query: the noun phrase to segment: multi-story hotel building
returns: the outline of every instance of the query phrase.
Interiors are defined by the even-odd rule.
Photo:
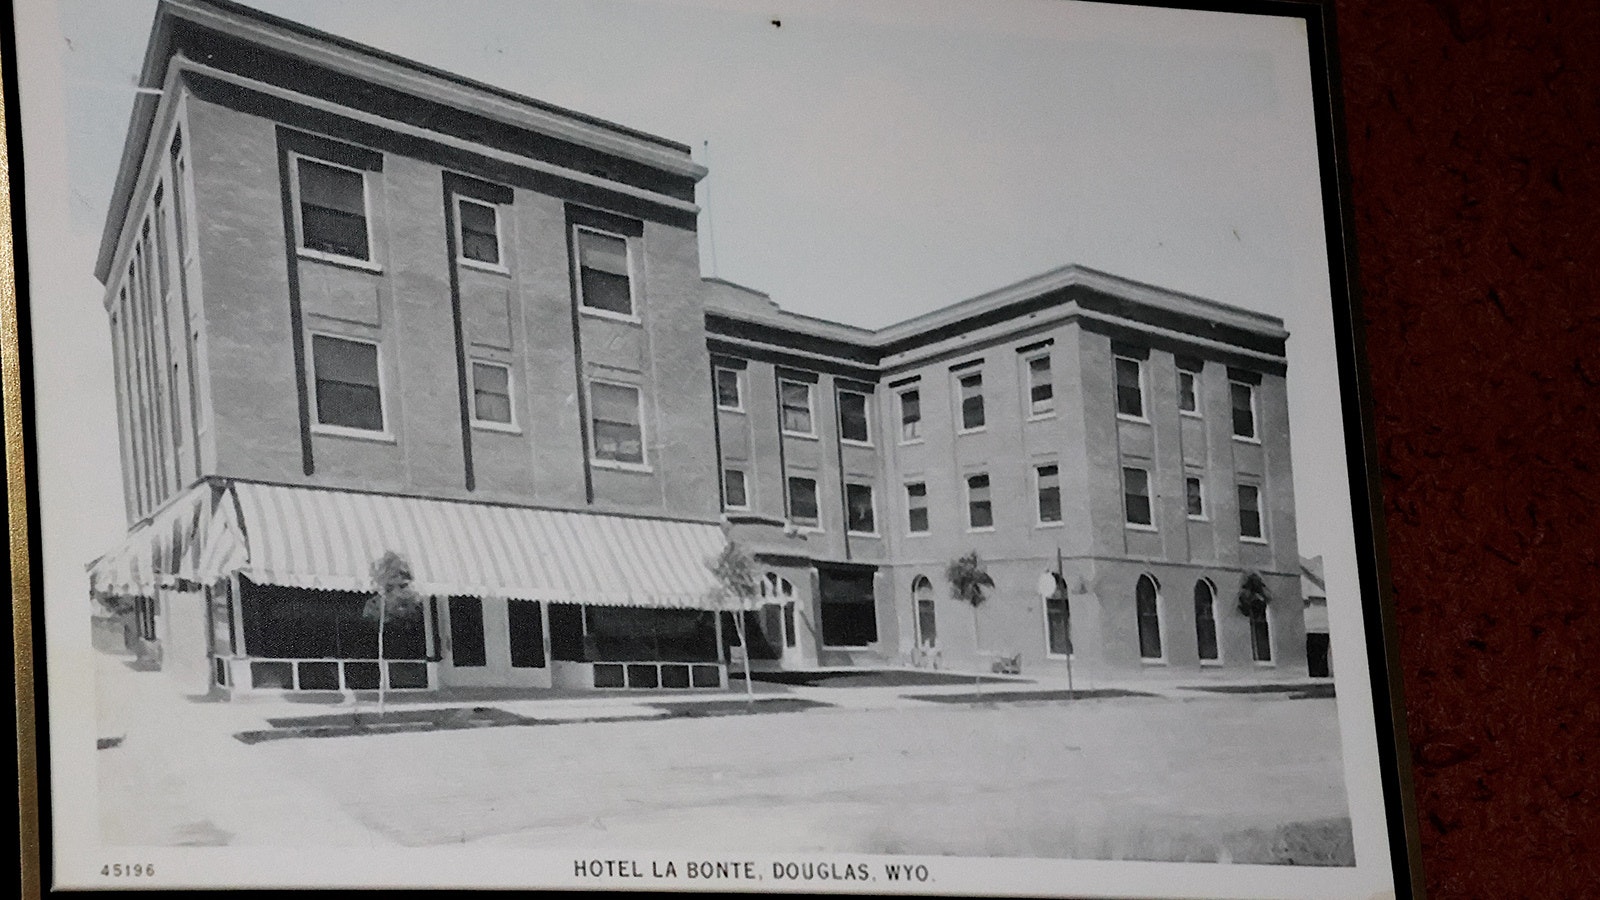
[[[1066,667],[1129,678],[1144,670],[1303,671],[1305,661],[1285,387],[1287,332],[1271,317],[1071,265],[874,332],[787,312],[761,293],[699,274],[694,186],[705,173],[684,145],[528,99],[219,0],[164,0],[157,14],[136,104],[97,264],[112,334],[129,538],[90,567],[95,592],[128,601],[137,644],[185,680],[227,692],[469,685],[724,686],[730,657],[769,667],[920,665],[985,669],[1002,656],[1032,673]],[[409,562],[424,611],[387,624],[384,674],[367,605],[373,560],[391,550]],[[730,539],[749,549],[762,572],[760,595],[741,643],[706,564]],[[946,565],[974,550],[995,584],[977,611],[952,597]],[[1259,574],[1273,598],[1264,615],[1243,616],[1234,598],[1247,574]]]

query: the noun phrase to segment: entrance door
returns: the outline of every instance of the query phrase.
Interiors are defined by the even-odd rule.
[[[936,607],[932,582],[925,576],[918,575],[913,581],[912,588],[914,609],[915,649],[915,659],[921,664],[937,667],[939,657]]]
[[[772,572],[767,572],[760,585],[763,629],[775,653],[774,656],[784,668],[800,667],[802,661],[797,630],[796,592],[792,582]]]

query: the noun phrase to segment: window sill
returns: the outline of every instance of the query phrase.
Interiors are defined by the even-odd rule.
[[[1254,663],[1257,668],[1276,668],[1278,663],[1274,660],[1255,660]]]
[[[1064,527],[1064,520],[1058,520],[1054,521],[1048,521],[1036,522],[1035,527],[1039,529],[1059,528]]]
[[[1119,412],[1117,415],[1117,420],[1128,422],[1148,425],[1151,421],[1144,415],[1136,416]]]
[[[1186,516],[1187,520],[1192,522],[1207,523],[1211,521],[1208,516],[1202,515],[1195,515],[1191,514]]]
[[[924,444],[926,439],[919,437],[918,438],[906,439],[901,439],[898,443],[899,446],[911,446]]]
[[[490,421],[475,420],[471,422],[473,429],[509,434],[521,434],[523,429],[512,423],[502,423]]]
[[[723,412],[743,415],[747,411],[741,406],[735,407],[719,405],[716,408],[718,412]]]
[[[862,441],[852,439],[840,438],[841,445],[871,449],[875,446],[870,440]]]
[[[1147,533],[1157,533],[1158,529],[1154,525],[1150,525],[1134,523],[1125,523],[1125,530],[1142,532]]]
[[[1179,410],[1180,416],[1199,420],[1204,418],[1200,412],[1196,411]]]
[[[1048,652],[1045,658],[1049,660],[1071,662],[1076,660],[1075,654],[1070,653],[1064,654]]]
[[[823,534],[827,532],[818,524],[807,524],[791,521],[791,523],[797,531],[809,534]]]
[[[924,531],[922,532],[907,532],[904,537],[911,538],[925,538],[931,536],[931,531]]]
[[[653,473],[653,467],[646,463],[631,463],[611,460],[591,459],[591,465],[595,468],[644,474]]]
[[[579,309],[582,315],[625,324],[638,325],[642,326],[642,319],[636,314],[624,314],[587,306],[580,304]]]
[[[1031,414],[1026,417],[1026,421],[1031,422],[1047,421],[1057,418],[1057,413],[1053,410],[1049,412],[1035,414]]]
[[[1150,666],[1159,666],[1164,667],[1168,665],[1168,660],[1164,658],[1141,658],[1139,662],[1143,665]]]
[[[784,437],[815,441],[819,439],[819,435],[815,433],[804,433],[785,430],[781,432]]]
[[[383,270],[382,266],[372,261],[301,247],[297,247],[297,257],[323,262],[341,267],[377,274],[382,274]]]
[[[1233,434],[1232,439],[1240,443],[1256,445],[1261,445],[1261,438],[1254,436],[1248,436]]]
[[[978,533],[992,533],[996,530],[994,526],[986,526],[984,527],[969,527],[966,529],[967,533],[977,534]]]
[[[722,509],[726,512],[730,512],[743,513],[752,511],[749,505],[738,506],[728,505],[724,505]]]
[[[497,263],[491,263],[459,256],[456,261],[462,267],[505,276],[510,276],[510,271],[505,265]]]
[[[1200,664],[1202,668],[1221,668],[1224,664],[1222,660],[1218,659],[1216,660],[1200,660]]]
[[[1244,543],[1263,546],[1267,546],[1269,543],[1268,539],[1256,537],[1241,536],[1240,539],[1241,543]]]
[[[987,430],[986,425],[972,428],[966,428],[958,430],[957,435],[960,436],[984,433]]]
[[[865,532],[851,530],[846,533],[851,537],[856,537],[874,539],[881,539],[881,533],[875,531]]]
[[[320,435],[334,437],[348,438],[372,442],[393,444],[397,443],[395,435],[388,431],[373,431],[319,423],[312,426],[312,433]]]

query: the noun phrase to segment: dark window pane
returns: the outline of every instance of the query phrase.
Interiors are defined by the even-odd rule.
[[[1239,485],[1238,489],[1240,524],[1241,537],[1259,538],[1263,536],[1260,506],[1258,489],[1251,485]]]
[[[551,655],[553,659],[565,661],[583,661],[585,657],[584,647],[582,607],[576,604],[564,603],[551,603],[548,610],[548,620],[550,632]]]
[[[1270,630],[1270,624],[1267,614],[1263,611],[1251,616],[1252,653],[1255,661],[1268,662],[1272,660],[1272,650]]]
[[[727,369],[715,369],[715,386],[718,406],[729,409],[742,409],[742,404],[739,375],[737,370]]]
[[[303,159],[298,166],[299,196],[301,219],[301,245],[308,249],[366,260],[369,256],[364,190],[364,174]]]
[[[293,685],[293,672],[291,663],[283,662],[257,662],[250,665],[252,687],[260,689],[291,689]]]
[[[1162,655],[1162,646],[1157,591],[1154,582],[1147,576],[1141,576],[1136,587],[1136,601],[1141,659],[1160,659]]]
[[[1213,661],[1219,659],[1219,651],[1215,615],[1214,594],[1209,584],[1203,580],[1197,582],[1194,589],[1194,600],[1198,655],[1199,659],[1205,661]]]
[[[785,645],[790,648],[797,646],[796,612],[796,605],[792,602],[783,604],[783,613]]]
[[[878,636],[872,572],[845,572],[819,569],[819,611],[823,644],[832,647],[852,647],[865,646],[876,642]]]
[[[632,315],[631,288],[627,277],[585,269],[581,273],[580,282],[584,306],[622,315]]]
[[[782,409],[783,431],[808,435],[813,433],[810,385],[802,383],[780,382],[780,390]]]
[[[725,495],[725,503],[727,507],[746,508],[748,504],[745,476],[744,472],[734,469],[727,469],[724,473]]]
[[[853,532],[864,533],[876,533],[874,500],[872,489],[869,485],[846,484],[847,505],[849,516],[848,529]]]
[[[596,664],[593,668],[593,683],[595,688],[620,688],[626,686],[625,670],[622,665],[614,664]]]
[[[992,506],[991,508],[989,477],[985,474],[971,476],[967,478],[969,514],[969,528],[984,528],[993,526]]]
[[[508,601],[509,647],[512,668],[543,668],[545,663],[543,623],[539,601],[512,599]]]
[[[693,665],[692,670],[693,686],[697,688],[706,687],[719,687],[721,683],[720,668],[714,665]]]
[[[1201,479],[1194,477],[1186,477],[1185,481],[1187,514],[1191,517],[1200,518],[1205,516],[1202,484]]]
[[[1153,521],[1148,486],[1148,473],[1141,469],[1131,468],[1124,468],[1124,488],[1126,521],[1130,524],[1143,525],[1152,525]]]
[[[962,427],[965,431],[980,428],[985,425],[985,414],[981,373],[960,378]]]
[[[1061,499],[1058,467],[1054,465],[1039,466],[1037,470],[1038,490],[1038,511],[1039,521],[1043,523],[1057,522],[1061,521]]]
[[[1254,390],[1251,385],[1234,382],[1230,385],[1232,404],[1232,423],[1234,435],[1247,438],[1254,438],[1256,434],[1254,415]]]
[[[320,335],[312,335],[312,346],[318,421],[323,424],[366,430],[383,431],[384,424],[378,365],[378,350],[375,344]]]
[[[819,520],[816,481],[808,478],[790,477],[788,481],[790,498],[790,516],[794,521],[814,524]]]
[[[299,686],[300,690],[340,690],[338,662],[301,662],[296,664]]]
[[[480,598],[465,596],[452,596],[449,601],[449,620],[451,636],[451,659],[455,667],[480,667],[486,665],[486,656],[482,602]]]
[[[900,393],[900,400],[902,427],[902,440],[915,440],[921,436],[921,428],[920,393],[916,390],[910,390]]]
[[[915,483],[906,485],[908,509],[908,530],[913,533],[927,532],[929,528],[929,513],[927,505],[927,489],[925,483]]]
[[[422,689],[428,687],[428,677],[426,664],[417,662],[393,662],[388,663],[390,687],[400,689]]]
[[[375,662],[343,662],[345,685],[347,689],[356,690],[376,690],[379,686],[379,665]]]
[[[936,646],[938,641],[936,607],[935,601],[926,597],[916,600],[918,637],[921,646],[928,647]]]
[[[1196,380],[1195,373],[1179,371],[1179,410],[1186,412],[1198,412],[1198,402]]]
[[[690,669],[689,665],[673,664],[668,664],[660,666],[661,680],[661,686],[665,688],[690,688]]]
[[[498,242],[497,211],[495,207],[463,199],[458,205],[462,246],[461,251],[464,258],[492,264],[500,263]]]
[[[1070,655],[1072,651],[1070,629],[1070,611],[1066,600],[1053,598],[1046,599],[1047,625],[1047,636],[1049,652],[1056,655]]]
[[[1144,414],[1141,378],[1141,363],[1136,360],[1118,357],[1115,362],[1117,410],[1119,414],[1142,418]]]
[[[580,230],[577,233],[582,301],[585,306],[625,315],[633,314],[626,241],[618,237]]]
[[[841,439],[867,443],[870,437],[867,412],[867,399],[866,395],[850,392],[839,392],[838,399],[840,410]]]
[[[1053,387],[1050,359],[1047,355],[1028,360],[1030,415],[1044,415],[1054,410]]]
[[[315,591],[298,588],[255,584],[246,580],[241,584],[244,637],[251,656],[273,658],[324,659],[371,659],[377,656],[377,621],[362,614],[371,594],[336,591]],[[424,643],[422,616],[406,617],[388,617],[385,623],[385,657],[423,659]]]
[[[658,670],[656,666],[644,664],[632,664],[627,666],[627,687],[632,688],[655,688],[659,686]]]
[[[593,432],[595,444],[594,455],[596,459],[639,464],[644,461],[641,427],[639,423],[639,392],[633,387],[594,383],[591,389]]]

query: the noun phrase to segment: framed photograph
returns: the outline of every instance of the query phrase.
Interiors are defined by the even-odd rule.
[[[1113,898],[1419,897],[1392,663],[1346,212],[1330,7],[1321,3],[746,0],[317,0],[18,0],[5,51],[17,278],[6,383],[13,545],[34,605],[18,607],[19,684],[38,687],[19,733],[38,855],[25,860],[42,889],[501,888]]]

